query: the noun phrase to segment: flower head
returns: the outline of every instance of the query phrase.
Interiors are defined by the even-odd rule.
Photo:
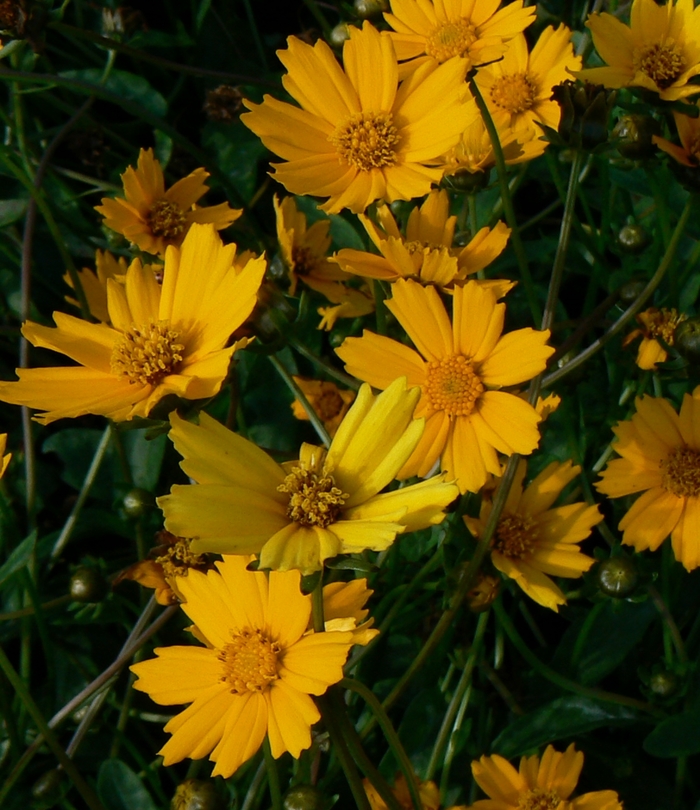
[[[696,428],[700,421],[700,389],[695,389],[692,396],[685,394],[679,415],[666,399],[647,396],[636,399],[637,411],[630,420],[620,422],[613,430],[618,439],[614,447],[621,458],[612,460],[601,474],[601,480],[595,484],[597,490],[611,498],[643,493],[632,505],[620,522],[619,529],[623,531],[622,543],[634,546],[639,552],[646,549],[656,550],[670,534],[675,557],[690,571],[700,566],[700,535],[696,527],[700,524],[700,444]]]
[[[310,695],[320,695],[343,677],[343,666],[353,641],[352,632],[307,632],[311,611],[311,597],[301,594],[299,572],[271,573],[268,579],[264,573],[246,570],[250,558],[230,556],[216,564],[218,570],[205,573],[194,571],[177,583],[186,602],[181,607],[194,624],[193,632],[207,647],[177,646],[155,649],[156,658],[131,666],[138,679],[133,686],[161,705],[191,704],[167,723],[164,730],[172,735],[160,751],[166,766],[188,757],[198,759],[207,756],[216,764],[212,774],[228,777],[256,753],[267,734],[273,756],[278,759],[286,750],[296,757],[311,744],[310,727],[321,717]]]
[[[566,598],[549,576],[577,578],[593,564],[594,560],[583,554],[577,544],[588,537],[593,527],[603,519],[597,507],[582,503],[575,503],[553,508],[553,504],[566,486],[582,471],[570,462],[552,462],[523,490],[526,462],[521,460],[496,529],[491,554],[492,563],[501,572],[514,580],[536,602],[557,611],[559,605],[566,604]],[[468,517],[463,518],[471,532],[478,537],[484,533],[492,507],[491,500],[483,499],[479,519]]]
[[[188,399],[208,398],[217,393],[228,372],[232,354],[249,343],[245,338],[226,348],[230,336],[251,313],[265,269],[264,258],[252,260],[239,272],[233,266],[236,245],[224,246],[212,225],[194,225],[180,248],[167,249],[162,287],[149,267],[135,259],[127,271],[124,284],[108,280],[108,307],[111,324],[94,324],[66,314],[54,313],[55,329],[27,321],[22,333],[32,344],[67,355],[79,365],[18,370],[19,381],[0,383],[0,400],[45,411],[34,418],[46,424],[60,418],[94,413],[120,421],[147,415],[156,403],[170,393]]]
[[[666,349],[657,338],[661,338],[666,346],[674,346],[674,332],[679,323],[686,319],[685,315],[673,309],[651,307],[637,315],[636,318],[640,326],[625,337],[622,346],[627,346],[638,337],[642,338],[638,350],[636,361],[638,367],[644,370],[656,369],[656,364],[666,361],[668,354]]]
[[[353,635],[353,644],[364,646],[379,634],[379,630],[373,628],[374,618],[368,618],[369,610],[364,606],[374,592],[367,588],[367,581],[364,577],[347,582],[333,582],[323,587],[323,598],[325,630],[345,630],[350,629]]]
[[[280,570],[299,569],[306,574],[320,569],[325,559],[344,553],[386,549],[403,531],[412,531],[442,522],[444,508],[458,495],[457,488],[439,476],[420,484],[381,494],[419,442],[424,423],[412,419],[418,392],[407,391],[405,380],[398,380],[390,389],[376,397],[363,385],[328,449],[303,443],[298,461],[279,465],[268,454],[202,413],[198,427],[171,414],[171,439],[183,457],[182,468],[198,485],[175,485],[170,494],[159,499],[169,532],[194,538],[192,550],[229,554],[260,553],[260,567]]]
[[[442,171],[426,165],[455,144],[461,132],[478,113],[473,105],[464,104],[469,92],[464,80],[467,64],[462,60],[428,64],[399,85],[397,60],[389,33],[380,33],[366,22],[361,30],[353,28],[343,50],[344,71],[327,44],[320,39],[313,47],[292,36],[288,39],[288,49],[277,54],[289,72],[283,79],[284,87],[302,108],[265,96],[262,104],[245,103],[251,111],[240,118],[270,150],[288,162],[274,165],[275,178],[292,193],[330,198],[321,209],[334,214],[346,207],[359,214],[373,201],[409,199],[426,194],[442,177]]]
[[[652,0],[633,0],[629,27],[609,13],[592,13],[586,24],[591,32],[594,45],[607,66],[587,69],[577,74],[579,78],[611,88],[638,87],[658,93],[660,98],[669,101],[681,99],[700,92],[700,86],[688,81],[700,73],[700,7],[694,8],[694,0],[670,0],[663,6]]]
[[[193,223],[211,223],[219,230],[227,227],[241,215],[242,211],[231,209],[227,203],[205,208],[196,208],[195,203],[209,190],[204,181],[209,175],[203,168],[199,168],[166,190],[162,168],[151,149],[141,149],[136,170],[130,165],[122,176],[125,198],[104,198],[96,210],[104,216],[106,226],[123,235],[143,251],[163,256],[168,245],[179,246]]]
[[[653,143],[680,163],[691,168],[697,168],[700,164],[700,117],[691,117],[674,111],[673,115],[681,145],[679,146],[658,135],[651,136]]]
[[[364,316],[374,311],[375,307],[374,298],[366,284],[360,290],[344,285],[336,285],[341,289],[330,291],[330,299],[335,306],[318,307],[317,311],[322,317],[317,328],[327,331],[331,331],[339,318],[355,318]]]
[[[399,477],[426,476],[438,460],[450,479],[456,479],[461,492],[480,490],[490,472],[499,477],[502,472],[497,452],[530,454],[538,444],[540,415],[518,396],[498,389],[524,382],[543,370],[553,349],[545,345],[550,332],[537,332],[527,327],[502,336],[506,305],[498,303],[492,292],[471,281],[455,289],[452,322],[436,290],[409,280],[398,280],[392,287],[393,297],[385,303],[415,344],[418,352],[390,338],[365,331],[361,338],[348,338],[337,351],[349,373],[380,389],[388,387],[397,376],[405,375],[409,385],[421,390],[415,416],[426,419],[425,431],[415,450],[400,471]]]
[[[490,798],[476,801],[468,810],[565,810],[622,810],[622,806],[615,791],[590,792],[572,799],[570,797],[576,787],[584,761],[583,753],[575,750],[573,743],[563,752],[558,752],[549,744],[541,758],[536,755],[521,758],[519,771],[500,755],[484,756],[472,763],[472,771],[475,781]]]
[[[306,379],[295,376],[294,380],[299,387],[309,403],[317,414],[331,437],[334,435],[348,410],[356,395],[354,391],[341,389],[332,382]],[[296,419],[308,421],[309,417],[306,411],[299,401],[295,399],[291,407]]]

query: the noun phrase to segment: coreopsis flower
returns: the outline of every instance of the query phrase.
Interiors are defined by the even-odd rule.
[[[333,382],[308,379],[296,376],[292,377],[310,404],[321,420],[329,435],[333,437],[356,395],[354,391],[341,389]],[[309,417],[306,411],[299,401],[295,399],[291,406],[293,414],[297,419],[307,421]]]
[[[445,190],[431,192],[422,205],[414,208],[409,216],[404,238],[389,207],[385,205],[377,206],[377,224],[364,215],[358,217],[381,255],[352,249],[342,249],[332,257],[347,273],[394,282],[400,278],[415,278],[423,283],[444,287],[464,280],[470,275],[485,268],[499,256],[506,246],[511,230],[503,223],[499,221],[493,229],[486,227],[479,230],[464,248],[452,248],[457,217],[449,215],[449,196]],[[497,297],[501,297],[514,286],[513,282],[494,279],[479,283],[493,287]]]
[[[166,254],[162,286],[158,283],[151,269],[135,259],[127,271],[124,284],[108,280],[108,306],[111,324],[94,324],[63,313],[53,313],[57,329],[26,321],[21,332],[31,344],[64,354],[79,365],[18,370],[19,382],[0,382],[0,400],[42,410],[34,419],[45,424],[64,417],[75,417],[90,413],[121,421],[147,415],[160,399],[171,393],[187,399],[206,399],[217,393],[227,375],[232,355],[249,342],[246,337],[227,347],[230,335],[243,323],[252,310],[265,270],[264,258],[251,260],[241,272],[233,268],[235,245],[224,247],[213,225],[193,225],[181,248],[169,248]]]
[[[603,518],[597,507],[581,502],[552,507],[556,500],[566,486],[580,474],[581,468],[568,461],[564,463],[552,462],[523,489],[527,463],[521,460],[496,529],[491,551],[492,562],[499,571],[515,581],[527,595],[540,604],[557,611],[559,605],[566,604],[566,597],[550,577],[579,578],[595,561],[582,553],[578,545]],[[492,500],[483,498],[479,518],[465,517],[465,523],[476,537],[482,537],[492,508]]]
[[[0,477],[1,479],[8,467],[12,455],[11,453],[5,453],[7,442],[7,433],[3,434],[0,434]]]
[[[416,780],[423,810],[439,810],[440,804],[440,790],[434,782],[428,781]],[[413,810],[414,806],[405,776],[401,774],[396,777],[392,792],[402,810]],[[388,810],[387,805],[369,780],[365,778],[362,783],[372,810]]]
[[[349,626],[353,636],[353,644],[365,646],[379,634],[379,630],[373,628],[374,619],[368,616],[369,612],[365,605],[368,600],[374,592],[367,588],[367,581],[364,577],[347,582],[334,582],[323,586],[323,598],[325,629],[330,630],[336,629],[345,631]]]
[[[477,761],[472,761],[472,773],[477,783],[490,799],[476,801],[468,810],[623,810],[616,792],[608,790],[585,793],[575,798],[570,798],[576,787],[583,765],[584,757],[582,752],[576,751],[573,742],[565,752],[558,752],[550,744],[545,750],[540,761],[540,756],[521,757],[519,771],[500,755],[483,756]]]
[[[610,461],[595,486],[598,491],[612,498],[642,493],[620,521],[619,528],[623,533],[622,543],[634,546],[636,550],[656,550],[670,534],[675,558],[690,571],[700,566],[700,534],[697,529],[700,524],[700,442],[697,435],[697,426],[700,422],[700,388],[696,388],[692,396],[685,394],[678,415],[667,399],[645,396],[636,400],[637,411],[631,419],[619,423],[613,430],[618,439],[613,449],[622,457]]]
[[[350,631],[307,632],[311,611],[311,597],[301,594],[299,572],[270,573],[247,571],[248,557],[228,556],[207,574],[194,570],[177,584],[185,600],[181,607],[194,624],[194,636],[205,643],[206,647],[178,646],[155,648],[156,658],[135,664],[130,668],[138,678],[133,687],[146,693],[159,705],[190,704],[167,723],[164,730],[172,735],[160,751],[166,766],[187,758],[198,759],[207,756],[215,763],[213,775],[230,776],[258,751],[266,735],[275,759],[288,750],[296,759],[311,743],[310,728],[321,716],[310,695],[320,695],[343,677],[343,667],[354,639]]]
[[[659,5],[653,0],[633,0],[629,27],[609,13],[595,13],[590,15],[586,24],[591,32],[594,45],[607,66],[586,69],[577,74],[578,78],[611,88],[638,87],[658,93],[661,99],[674,101],[700,92],[700,85],[689,83],[690,79],[700,73],[700,7],[694,8],[694,0],[670,0],[664,5]]]
[[[516,0],[501,8],[499,0],[391,0],[391,12],[383,15],[393,30],[391,34],[399,61],[407,63],[402,69],[403,74],[427,63],[434,62],[442,63],[454,57],[462,57],[470,68],[496,60],[502,56],[508,41],[521,32],[535,20],[535,7],[523,8],[523,0]]]
[[[524,328],[502,336],[505,305],[497,303],[494,294],[471,281],[454,290],[452,322],[437,291],[411,280],[399,280],[392,285],[393,298],[384,302],[408,334],[418,352],[390,338],[365,331],[361,338],[347,338],[336,352],[345,363],[347,372],[379,389],[388,387],[398,375],[405,375],[409,385],[421,390],[415,416],[426,418],[425,431],[415,450],[399,472],[399,478],[427,475],[438,460],[449,479],[455,479],[461,492],[480,490],[489,473],[499,477],[502,472],[498,454],[530,454],[538,444],[540,417],[535,409],[518,396],[498,389],[527,381],[545,368],[546,360],[555,350],[545,345],[550,332]]]
[[[275,178],[292,193],[330,198],[321,208],[329,214],[347,208],[359,214],[376,199],[391,201],[422,196],[442,178],[442,171],[427,164],[452,147],[476,113],[473,106],[464,103],[470,93],[465,83],[466,61],[457,59],[439,65],[432,61],[399,86],[397,61],[390,36],[365,22],[361,30],[353,28],[343,48],[344,71],[328,45],[320,39],[311,47],[295,37],[288,38],[288,49],[277,53],[289,73],[282,79],[285,88],[301,107],[265,96],[261,105],[244,102],[251,111],[240,118],[266,145],[287,163],[273,164]]]
[[[327,558],[368,549],[385,550],[399,534],[442,522],[444,508],[459,495],[456,486],[439,475],[423,483],[381,494],[419,443],[425,423],[412,417],[419,391],[407,391],[406,381],[401,378],[376,398],[368,386],[362,386],[354,403],[338,429],[328,450],[303,443],[299,460],[280,465],[264,451],[202,413],[197,426],[171,414],[171,438],[183,458],[180,466],[198,485],[175,485],[170,494],[157,500],[165,515],[165,527],[176,535],[193,537],[192,550],[229,554],[260,554],[260,567],[279,570],[300,569],[305,575],[320,569]]]
[[[318,307],[317,311],[322,317],[317,329],[331,331],[339,318],[358,318],[373,312],[375,308],[375,303],[373,295],[366,286],[359,290],[343,284],[340,290],[329,290],[331,302],[335,305]]]
[[[91,316],[103,323],[110,323],[107,298],[107,288],[108,278],[122,283],[125,277],[128,265],[125,257],[116,257],[108,251],[97,250],[95,260],[96,272],[88,268],[84,268],[77,272],[88,306]],[[70,276],[67,272],[62,278],[72,290],[73,284]],[[65,300],[74,306],[79,307],[79,302],[67,295]]]
[[[679,163],[692,168],[697,168],[700,164],[700,117],[694,118],[674,111],[673,115],[681,145],[677,145],[658,135],[652,135],[652,141],[657,147],[668,154]]]
[[[530,54],[524,34],[519,34],[511,40],[502,59],[479,70],[474,78],[492,116],[504,128],[533,130],[537,135],[541,134],[540,123],[554,129],[558,128],[561,112],[559,104],[552,99],[552,87],[571,78],[571,72],[581,68],[581,57],[574,55],[571,43],[571,30],[562,23],[556,30],[551,25],[544,29]]]
[[[163,256],[168,245],[179,246],[182,242],[193,223],[212,223],[218,231],[227,227],[241,215],[242,211],[233,209],[226,203],[204,208],[196,207],[195,203],[209,190],[204,181],[210,175],[203,168],[199,168],[166,190],[163,171],[159,161],[154,157],[152,149],[141,149],[136,170],[130,165],[122,176],[125,198],[103,198],[101,206],[96,206],[96,210],[104,216],[104,225],[123,235],[140,249],[146,252]]]
[[[672,347],[674,343],[674,332],[679,323],[685,320],[686,316],[673,309],[652,307],[636,315],[636,319],[640,326],[625,337],[623,341],[623,346],[627,346],[638,337],[642,338],[638,350],[636,361],[638,367],[644,370],[655,369],[657,364],[666,361],[668,354],[667,349],[659,342],[658,337],[668,346]]]

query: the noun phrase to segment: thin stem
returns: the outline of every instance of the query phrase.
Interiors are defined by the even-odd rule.
[[[251,782],[243,802],[240,810],[251,810],[256,800],[257,794],[266,777],[266,764],[264,758],[263,758],[258,767]]]
[[[360,382],[354,378],[337,369],[329,363],[316,355],[302,343],[297,339],[293,337],[288,337],[288,344],[313,363],[321,368],[330,376],[342,383],[350,389],[357,391],[360,386]]]
[[[677,625],[668,607],[666,602],[658,591],[654,586],[649,586],[648,592],[665,623],[676,651],[679,661],[687,664],[688,660],[683,640]]]
[[[319,25],[326,40],[330,39],[332,29],[324,16],[316,4],[315,0],[303,0],[305,4]]]
[[[330,447],[331,439],[322,421],[313,408],[298,385],[280,361],[274,355],[270,355],[269,360],[294,396],[300,403],[304,409],[319,437],[326,448]]]
[[[312,593],[312,615],[314,632],[325,632],[324,602],[323,599],[323,571]]]
[[[384,302],[384,292],[380,283],[377,279],[372,279],[372,288],[375,304],[375,316],[377,333],[381,335],[386,335],[387,330],[386,325],[386,310]]]
[[[279,775],[277,763],[272,754],[268,736],[263,741],[263,749],[264,759],[268,780],[271,802],[273,810],[282,810],[283,806]]]

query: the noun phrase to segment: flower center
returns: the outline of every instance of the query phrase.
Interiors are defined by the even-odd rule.
[[[679,323],[686,319],[685,314],[679,314],[674,308],[662,308],[660,309],[652,308],[638,315],[640,320],[645,327],[649,337],[654,338],[660,337],[668,346],[674,346],[674,332]]]
[[[174,239],[178,237],[183,233],[186,223],[185,213],[177,204],[166,199],[162,199],[155,202],[150,208],[146,216],[146,221],[153,235],[157,236],[161,236],[167,239]]]
[[[353,115],[336,129],[329,139],[344,162],[363,171],[394,165],[396,161],[396,148],[400,139],[390,113],[369,113],[361,112]]]
[[[664,471],[662,483],[663,487],[678,497],[697,497],[700,493],[700,452],[686,446],[682,446],[674,449],[665,460],[662,460],[660,466]]]
[[[556,810],[562,801],[556,791],[543,791],[536,788],[528,791],[519,797],[518,806],[519,810]]]
[[[443,62],[455,56],[464,57],[468,56],[468,51],[470,47],[478,38],[475,28],[465,17],[457,20],[446,22],[435,29],[426,40],[426,53],[438,61]]]
[[[465,416],[471,413],[478,399],[484,391],[484,387],[480,379],[475,372],[472,364],[464,355],[453,355],[428,363],[426,389],[433,410],[444,410],[450,418],[457,416]]]
[[[513,513],[505,513],[500,519],[496,531],[496,538],[495,549],[508,558],[524,558],[535,546],[538,539],[536,523],[531,517]],[[526,807],[538,808],[541,806],[533,803],[533,805],[522,805]],[[548,805],[540,805],[544,807],[548,807]]]
[[[196,568],[201,569],[206,566],[206,560],[204,556],[195,554],[190,549],[190,539],[172,536],[175,541],[168,545],[163,553],[155,558],[155,562],[161,565],[163,569],[163,573],[165,577],[183,577],[188,575],[190,568]]]
[[[174,372],[183,358],[184,345],[177,343],[180,333],[170,329],[167,321],[156,322],[152,320],[147,324],[139,326],[133,325],[126,330],[113,348],[111,358],[111,370],[117,377],[128,378],[130,383],[139,383],[143,385],[157,385],[166,376]]]
[[[654,81],[660,89],[666,89],[683,73],[685,66],[685,60],[679,48],[673,44],[662,44],[656,43],[645,48],[639,53],[635,53],[634,62],[635,69],[641,71]]]
[[[318,258],[312,250],[307,247],[295,245],[292,248],[292,256],[293,272],[300,276],[305,276],[309,275],[315,270],[318,263]]]
[[[289,503],[287,509],[287,516],[292,520],[306,526],[317,526],[324,528],[334,522],[349,495],[335,486],[335,482],[332,476],[297,467],[288,474],[282,484],[278,486],[278,491],[289,493]]]
[[[340,413],[345,403],[339,393],[335,390],[324,390],[315,401],[316,410],[322,421],[326,421],[332,419]]]
[[[502,76],[493,83],[490,93],[493,103],[512,114],[524,112],[533,106],[536,94],[536,89],[534,85],[524,72]]]
[[[273,642],[259,629],[245,629],[241,631],[232,631],[232,641],[224,646],[219,653],[218,658],[222,662],[223,674],[220,680],[229,684],[231,693],[240,694],[247,692],[262,692],[270,683],[278,678],[277,661],[281,649],[277,643]]]

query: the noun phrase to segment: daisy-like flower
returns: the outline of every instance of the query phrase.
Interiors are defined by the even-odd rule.
[[[658,338],[662,339],[667,346],[673,346],[675,328],[688,317],[674,309],[652,307],[638,314],[636,318],[640,326],[625,337],[622,346],[627,346],[638,337],[642,338],[638,350],[636,361],[638,367],[644,370],[655,369],[657,364],[666,361],[668,353],[665,347],[659,342]]]
[[[656,135],[652,136],[652,141],[660,149],[668,154],[678,162],[692,168],[697,168],[700,164],[700,117],[693,118],[674,111],[673,114],[681,146],[673,143],[662,137]]]
[[[321,716],[310,695],[320,695],[343,677],[343,665],[353,642],[352,632],[307,632],[311,611],[311,597],[301,594],[299,572],[266,573],[245,570],[251,558],[228,556],[207,574],[195,571],[177,582],[185,601],[181,608],[194,623],[194,633],[207,647],[175,646],[155,649],[157,658],[135,664],[131,668],[138,678],[133,687],[148,694],[158,705],[191,704],[167,723],[164,730],[172,735],[160,751],[166,766],[187,758],[198,759],[208,756],[215,764],[213,774],[227,778],[256,753],[267,735],[275,759],[288,750],[296,759],[311,743],[310,728]]]
[[[285,88],[301,108],[265,95],[262,105],[245,102],[251,112],[240,118],[270,150],[288,162],[274,165],[276,179],[292,193],[330,198],[321,208],[331,214],[347,208],[359,214],[376,199],[391,201],[423,196],[442,178],[442,171],[426,165],[456,144],[460,134],[476,114],[474,106],[465,104],[469,92],[465,83],[466,61],[457,59],[439,65],[432,61],[399,85],[397,60],[390,36],[365,23],[361,31],[353,27],[343,49],[344,71],[328,45],[320,39],[313,47],[292,36],[288,41],[288,49],[277,53],[289,73],[282,80]]]
[[[107,299],[107,285],[109,278],[120,282],[124,280],[128,266],[126,258],[122,257],[117,258],[109,252],[97,250],[95,262],[96,266],[96,273],[87,267],[77,271],[78,275],[88,306],[91,316],[103,323],[109,323],[109,315]],[[80,307],[80,302],[66,295],[65,301],[76,307]],[[69,287],[73,288],[73,284],[70,276],[67,272],[63,278]]]
[[[571,43],[571,30],[562,23],[556,30],[551,25],[544,29],[530,54],[524,34],[520,34],[511,40],[502,60],[487,66],[476,73],[475,79],[493,117],[504,128],[533,130],[538,135],[542,132],[535,123],[541,123],[553,129],[557,129],[561,115],[561,109],[558,103],[552,99],[552,88],[561,82],[571,79],[571,72],[581,68],[581,57],[574,55]]]
[[[357,289],[343,285],[337,285],[342,289],[338,291],[330,290],[330,299],[335,306],[320,307],[316,310],[322,317],[317,329],[331,331],[339,318],[355,318],[364,316],[374,311],[375,307],[374,297],[367,286]]]
[[[597,491],[612,498],[643,493],[632,505],[618,525],[623,534],[622,542],[633,546],[639,551],[647,549],[656,550],[670,534],[675,557],[690,571],[700,566],[700,443],[697,427],[700,422],[700,388],[696,388],[692,396],[685,394],[679,415],[666,399],[646,396],[636,400],[637,411],[630,420],[619,423],[613,430],[618,439],[614,449],[622,458],[612,460],[601,474],[601,480],[595,484]]]
[[[391,13],[384,14],[386,20],[394,30],[392,37],[399,61],[407,63],[401,72],[405,73],[431,61],[444,62],[456,56],[464,58],[469,68],[490,62],[502,56],[508,41],[521,32],[535,20],[535,7],[523,8],[523,0],[516,0],[499,9],[500,0],[391,0]]]
[[[416,418],[426,417],[425,431],[415,450],[398,474],[400,478],[427,475],[439,458],[449,479],[455,479],[461,491],[477,492],[486,481],[488,472],[500,477],[502,470],[497,454],[530,454],[538,444],[540,417],[535,409],[518,396],[498,389],[527,381],[544,369],[547,359],[555,350],[545,345],[550,332],[521,329],[502,336],[506,305],[498,303],[492,292],[471,281],[454,290],[454,307],[452,323],[437,291],[411,280],[398,280],[392,287],[393,297],[385,302],[416,346],[418,352],[390,338],[365,331],[361,338],[348,338],[337,351],[350,374],[380,389],[386,388],[398,375],[405,375],[409,385],[418,388],[421,394],[415,414]]]
[[[423,810],[439,810],[440,804],[440,790],[433,781],[423,781],[416,779]],[[402,810],[413,810],[414,806],[405,776],[401,774],[396,777],[392,792]],[[362,783],[372,810],[388,810],[386,804],[369,780],[365,778]]]
[[[549,744],[540,760],[539,756],[522,757],[518,770],[500,755],[483,756],[477,761],[472,761],[472,771],[475,781],[490,798],[476,801],[468,810],[623,810],[616,792],[608,790],[585,793],[575,798],[570,798],[575,789],[583,766],[584,756],[571,744],[565,752],[558,752]]]
[[[587,69],[577,74],[580,79],[611,88],[639,87],[658,93],[660,98],[669,101],[681,99],[700,92],[700,85],[689,83],[689,79],[700,73],[700,7],[694,8],[694,0],[670,0],[664,5],[659,5],[653,0],[633,0],[629,27],[609,13],[592,13],[586,24],[591,32],[594,45],[607,66]]]
[[[413,209],[407,220],[405,239],[389,207],[385,205],[377,206],[378,225],[364,215],[359,215],[359,219],[381,255],[350,249],[342,249],[332,257],[347,273],[394,282],[400,278],[413,277],[422,282],[444,287],[466,279],[470,275],[485,268],[499,256],[506,246],[511,231],[504,223],[498,222],[494,228],[483,227],[464,248],[452,248],[457,217],[449,215],[449,196],[445,190],[431,192],[422,205]],[[482,283],[493,288],[499,298],[515,285],[512,281],[490,280]]]
[[[356,395],[354,391],[341,389],[333,382],[308,379],[295,376],[293,378],[310,404],[321,420],[329,435],[333,437]],[[298,400],[294,400],[291,406],[295,418],[305,421],[310,420],[307,412]]]
[[[179,246],[193,223],[211,223],[219,230],[227,227],[241,215],[242,211],[233,209],[226,203],[204,208],[195,207],[195,203],[209,190],[204,181],[210,175],[203,168],[199,168],[166,190],[162,167],[151,149],[141,149],[136,169],[129,166],[122,176],[125,198],[103,198],[96,210],[104,216],[104,225],[123,235],[140,249],[151,254],[164,255],[166,247],[170,245]]]
[[[103,415],[118,421],[147,416],[153,406],[169,393],[188,399],[206,399],[217,393],[226,376],[233,353],[250,342],[245,337],[226,349],[231,334],[243,323],[253,309],[265,269],[264,257],[250,261],[241,272],[233,268],[236,245],[224,246],[212,225],[193,225],[181,248],[167,249],[162,287],[148,266],[143,267],[137,258],[128,269],[124,284],[108,280],[108,307],[111,324],[94,324],[63,313],[53,313],[57,329],[26,321],[21,332],[31,344],[65,354],[79,365],[18,370],[19,381],[0,383],[0,400],[45,411],[34,418],[45,424],[64,417],[75,417],[90,413]]]
[[[324,560],[339,554],[388,548],[398,534],[441,523],[444,508],[459,495],[456,487],[441,475],[416,485],[380,494],[395,477],[420,440],[425,423],[412,418],[419,391],[407,391],[405,379],[399,379],[387,391],[375,397],[368,386],[362,386],[354,403],[341,424],[327,452],[322,448],[303,443],[298,461],[279,465],[265,452],[202,413],[198,427],[171,414],[171,438],[183,458],[181,467],[198,485],[174,485],[170,495],[159,498],[168,531],[193,538],[192,550],[232,554],[260,553],[260,567],[279,570],[300,569],[305,575],[320,569]]]
[[[8,466],[12,456],[12,453],[5,453],[7,441],[7,434],[0,434],[0,479],[3,476]]]
[[[597,507],[581,502],[552,508],[554,503],[564,488],[580,474],[581,468],[568,461],[564,463],[552,462],[523,490],[523,484],[527,464],[521,460],[496,530],[490,556],[495,567],[518,584],[527,595],[540,604],[557,611],[559,605],[566,604],[566,597],[549,576],[579,578],[595,561],[581,552],[578,544],[590,535],[593,527],[603,519]],[[484,498],[478,519],[465,516],[465,523],[476,537],[483,536],[493,503]]]

